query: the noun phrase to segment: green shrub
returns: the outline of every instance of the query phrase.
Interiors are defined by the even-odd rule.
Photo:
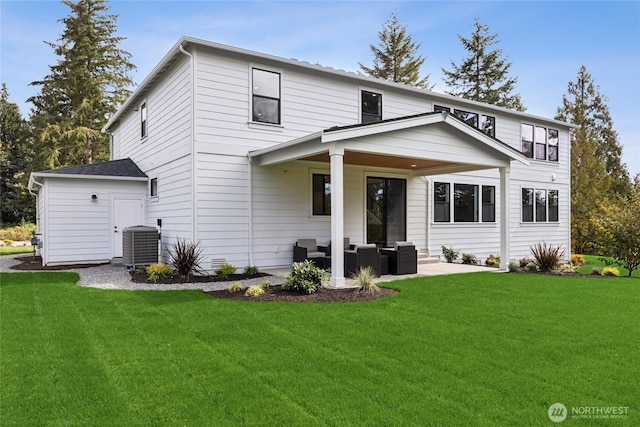
[[[10,246],[12,245],[14,241],[10,239],[4,239],[3,242],[5,246]]]
[[[452,263],[456,261],[459,256],[460,252],[452,247],[451,246],[447,247],[443,245],[442,244],[441,250],[442,248],[442,253],[445,258],[447,263]]]
[[[492,254],[486,259],[485,264],[488,266],[499,268],[500,266],[500,257],[497,257]]]
[[[527,265],[526,263],[525,269],[529,271],[536,271],[538,270],[538,266],[534,261],[530,261]]]
[[[477,257],[475,255],[467,253],[463,253],[462,256],[462,264],[477,265],[478,263]]]
[[[259,286],[263,288],[263,289],[268,288],[270,288],[272,286],[272,282],[268,280],[265,280],[260,283],[259,282]]]
[[[519,260],[519,264],[520,268],[526,268],[527,265],[532,262],[532,259],[528,258],[529,257],[525,257]]]
[[[147,266],[138,266],[137,268],[136,266],[135,273],[138,274],[147,274]]]
[[[265,291],[261,286],[257,285],[253,285],[253,286],[248,287],[245,293],[245,296],[252,297],[257,297],[264,294],[266,292]]]
[[[375,275],[374,270],[370,266],[366,266],[366,267],[359,269],[357,273],[353,274],[352,277],[357,283],[359,287],[359,292],[367,292],[376,293],[380,291],[380,288],[374,283]]]
[[[237,268],[231,264],[227,263],[224,263],[219,266],[219,268],[215,270],[215,276],[221,280],[225,280],[228,279],[231,275],[235,274],[237,270]]]
[[[227,289],[228,292],[232,293],[241,291],[243,289],[242,285],[238,282],[236,282],[231,284],[230,284]]]
[[[559,270],[562,272],[570,270],[573,271],[573,266],[570,264],[562,264],[561,266],[560,264]]]
[[[243,272],[244,275],[253,276],[254,276],[260,273],[258,267],[254,266],[246,266]]]
[[[561,249],[562,244],[557,246],[547,245],[544,241],[542,244],[538,243],[530,247],[539,269],[542,271],[552,271],[557,266],[564,255],[564,250]]]
[[[602,275],[609,276],[619,276],[619,269],[614,267],[606,266],[608,267],[603,268],[602,273]]]
[[[322,283],[326,280],[326,274],[324,270],[318,267],[307,259],[306,261],[293,263],[291,273],[287,278],[282,286],[283,289],[309,294],[314,293],[322,287]]]
[[[594,267],[593,269],[592,267],[591,274],[594,275],[598,275],[598,276],[602,275],[602,270],[600,268],[596,267]]]
[[[509,272],[516,272],[520,267],[520,263],[515,261],[510,261],[508,265],[508,268]]]
[[[200,262],[202,261],[202,251],[199,247],[199,243],[188,242],[184,240],[177,239],[176,243],[173,244],[169,252],[170,254],[171,261],[178,275],[182,277],[188,277],[195,273],[204,273],[200,266]]]
[[[167,265],[162,263],[154,263],[145,268],[148,275],[148,280],[156,282],[161,278],[172,274],[173,272],[171,268]]]

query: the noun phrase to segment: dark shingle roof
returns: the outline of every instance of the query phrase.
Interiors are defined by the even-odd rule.
[[[147,178],[147,175],[139,169],[135,162],[128,158],[124,159],[116,160],[111,161],[86,165],[67,167],[53,170],[43,171],[41,173],[55,174],[78,175],[104,176],[123,177]]]

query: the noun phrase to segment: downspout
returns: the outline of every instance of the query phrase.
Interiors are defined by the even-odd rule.
[[[42,235],[42,229],[40,226],[38,219],[40,219],[40,222],[44,220],[39,210],[39,193],[34,193],[31,188],[30,183],[28,186],[28,190],[31,195],[35,196],[36,200],[36,225],[41,235]],[[36,178],[31,179],[31,176],[29,181],[34,184],[39,186],[41,190],[44,189],[44,184],[38,182]],[[41,243],[43,246],[49,240],[43,238],[47,236],[42,236]],[[43,257],[42,261],[44,266],[45,259]],[[44,229],[46,230],[47,228],[45,225]],[[43,216],[46,218],[46,215]],[[42,255],[42,252],[39,254]],[[46,248],[45,253],[46,255]],[[46,198],[45,201],[46,203]]]
[[[253,208],[252,195],[253,191],[252,180],[252,159],[250,155],[247,155],[247,178],[248,182],[247,186],[248,198],[248,254],[249,266],[254,266],[253,255]]]
[[[197,209],[196,196],[197,192],[196,161],[195,115],[195,60],[193,55],[184,49],[183,45],[180,43],[179,48],[180,52],[188,56],[190,61],[191,83],[191,116],[190,120],[191,138],[191,186],[192,208],[192,218],[191,222],[192,228],[192,242],[196,243],[197,237]]]

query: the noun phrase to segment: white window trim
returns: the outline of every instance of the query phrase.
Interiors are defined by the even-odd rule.
[[[149,131],[149,111],[147,99],[141,101],[136,111],[138,112],[138,130],[140,133],[140,140],[143,142],[148,139]],[[146,125],[145,128],[145,136],[141,135],[142,117],[142,113],[143,105],[145,110],[146,115],[145,120]]]
[[[385,93],[383,90],[365,86],[359,86],[358,89],[357,117],[357,123],[362,123],[362,92],[364,91],[378,94],[382,97],[382,101],[381,110],[382,108],[381,120],[386,120],[385,113],[386,110],[385,105]]]
[[[549,187],[544,187],[532,185],[532,186],[523,185],[520,187],[519,198],[520,201],[519,206],[519,219],[520,225],[525,227],[530,226],[534,227],[539,226],[557,225],[559,226],[562,221],[560,219],[560,214],[561,196],[562,192],[559,188]],[[525,222],[522,218],[522,189],[532,189],[534,192],[533,215],[534,221]],[[546,193],[546,221],[535,221],[536,215],[535,191],[537,190],[544,190]],[[558,194],[558,221],[549,221],[549,191],[556,191]]]
[[[154,202],[159,200],[159,180],[157,176],[153,177],[152,176],[149,180],[148,193],[150,201]],[[155,179],[156,183],[156,193],[155,195],[151,195],[151,191],[152,183]]]
[[[462,181],[443,180],[433,178],[429,184],[429,197],[428,201],[430,208],[430,224],[437,227],[458,226],[471,226],[469,227],[487,226],[496,227],[499,223],[499,213],[498,209],[499,205],[499,186],[494,183],[470,183]],[[470,222],[456,222],[454,219],[454,189],[456,184],[465,185],[478,185],[478,221]],[[449,184],[449,216],[450,220],[447,222],[435,222],[435,186],[436,182],[441,183]],[[482,221],[482,188],[490,186],[494,188],[494,221]]]
[[[285,74],[282,68],[275,67],[257,63],[249,63],[248,70],[248,102],[249,108],[247,114],[249,128],[270,130],[271,131],[283,131],[285,122],[284,117],[284,96],[283,83]],[[253,69],[257,69],[269,72],[278,73],[280,77],[280,123],[278,124],[259,122],[253,121]]]

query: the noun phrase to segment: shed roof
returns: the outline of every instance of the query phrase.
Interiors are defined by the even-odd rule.
[[[74,175],[107,176],[118,177],[148,178],[146,174],[140,170],[136,163],[129,158],[122,159],[86,165],[74,166],[38,172],[41,174],[51,174]]]

